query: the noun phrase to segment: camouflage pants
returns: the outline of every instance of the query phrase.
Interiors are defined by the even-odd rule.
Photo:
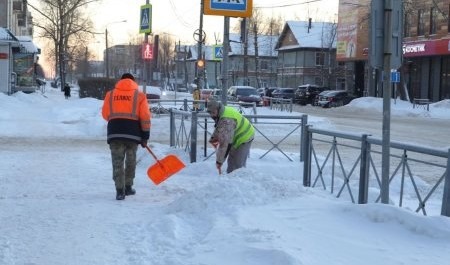
[[[112,160],[113,174],[113,181],[114,179],[116,189],[122,189],[126,185],[132,186],[135,177],[136,161],[136,156],[137,148],[138,144],[127,141],[115,140],[110,142],[110,147]]]

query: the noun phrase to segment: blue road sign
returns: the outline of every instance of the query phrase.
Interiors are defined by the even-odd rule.
[[[151,4],[146,4],[148,5],[142,5],[140,9],[140,33],[145,33],[150,34],[152,31],[152,6]]]
[[[252,13],[253,0],[204,0],[204,11],[203,9],[205,15],[217,15],[221,16],[240,17],[251,17]]]
[[[213,48],[213,60],[215,61],[219,61],[223,59],[223,46],[221,45],[214,45]]]
[[[392,72],[391,73],[391,82],[394,83],[400,83],[400,72],[394,71]]]
[[[228,10],[239,11],[245,11],[247,6],[247,0],[211,0],[211,8],[214,9]]]

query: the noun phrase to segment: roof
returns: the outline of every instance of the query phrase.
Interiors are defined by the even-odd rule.
[[[279,36],[259,35],[258,38],[258,56],[263,57],[277,57],[278,53],[274,48]],[[230,48],[229,55],[244,55],[244,48],[243,43],[240,42],[240,34],[230,33],[229,37],[230,41]],[[206,61],[213,60],[213,53],[214,45],[208,45],[202,47],[202,51],[205,55]],[[188,54],[192,56],[187,59],[197,59],[198,49],[198,45],[188,45],[187,50]],[[248,43],[248,56],[254,56],[255,52],[254,38],[249,38]]]
[[[282,33],[279,38],[275,48],[278,50],[283,50],[303,48],[328,48],[331,41],[331,47],[334,48],[336,47],[336,24],[329,22],[311,22],[310,26],[312,27],[308,28],[309,22],[303,21],[287,21],[284,26]],[[293,40],[289,41],[287,45],[283,45],[285,39],[289,36],[293,36]]]
[[[279,36],[262,35],[258,35],[257,41],[258,51],[258,56],[265,57],[277,57],[278,53],[275,49],[276,44]],[[230,45],[230,55],[244,55],[244,45],[240,41],[240,34],[234,33],[229,33]],[[247,53],[250,57],[255,55],[255,42],[254,37],[249,36]]]

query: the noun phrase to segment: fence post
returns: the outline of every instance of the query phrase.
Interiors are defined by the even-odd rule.
[[[188,104],[187,99],[184,99],[183,102],[183,107],[184,111],[188,111]]]
[[[175,136],[176,132],[175,121],[175,112],[174,114],[172,107],[170,110],[169,108],[170,118],[170,145],[171,147],[175,146]]]
[[[366,204],[368,201],[368,187],[369,179],[370,159],[369,161],[370,155],[370,144],[367,140],[368,136],[367,134],[363,134],[361,140],[361,152],[360,169],[359,192],[358,203],[361,204]]]
[[[448,151],[447,161],[446,176],[445,174],[444,186],[443,197],[442,202],[441,215],[445,216],[450,217],[450,148]]]
[[[307,130],[306,126],[308,121],[308,116],[304,114],[301,118],[301,123],[302,123],[300,145],[301,143],[300,150],[300,162],[303,162],[304,160],[306,149],[305,150],[306,144],[306,138]]]
[[[312,138],[312,134],[309,130],[310,125],[306,125],[306,129],[305,130],[306,132],[304,142],[305,140],[305,145],[303,167],[303,186],[308,187],[312,186],[311,185],[311,149],[312,143],[311,145]]]
[[[196,162],[197,152],[197,130],[198,114],[196,111],[192,111],[194,112],[191,112],[191,124],[190,143],[190,161],[191,163],[195,163]]]

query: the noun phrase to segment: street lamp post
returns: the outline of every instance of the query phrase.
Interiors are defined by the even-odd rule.
[[[117,21],[109,23],[105,26],[105,65],[106,77],[109,78],[109,59],[108,42],[108,29],[107,27],[112,24],[121,23],[127,22],[127,20],[123,20],[121,21]]]

